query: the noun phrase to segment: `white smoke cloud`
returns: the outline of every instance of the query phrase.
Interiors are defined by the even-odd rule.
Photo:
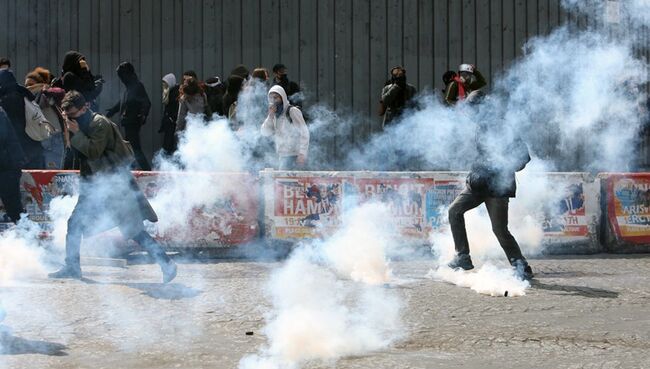
[[[273,309],[267,317],[267,326],[263,329],[270,343],[259,354],[245,357],[240,362],[240,369],[267,368],[299,368],[305,363],[313,360],[332,361],[345,356],[364,353],[384,348],[401,336],[402,327],[400,317],[401,301],[389,290],[382,288],[382,284],[390,282],[392,276],[386,253],[392,243],[396,242],[394,229],[389,228],[389,210],[385,205],[368,203],[345,214],[344,227],[330,238],[322,242],[300,246],[282,267],[274,273],[268,284],[268,291],[273,303]],[[352,283],[346,281],[339,278],[351,279]]]

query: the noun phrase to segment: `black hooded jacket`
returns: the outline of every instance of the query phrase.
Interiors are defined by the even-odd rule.
[[[24,152],[30,160],[43,155],[43,148],[40,142],[32,140],[25,132],[26,123],[25,114],[25,98],[33,102],[35,96],[28,90],[24,86],[18,85],[14,75],[10,70],[2,70],[0,73],[0,105],[4,110],[12,125],[16,136]]]
[[[111,117],[116,113],[120,112],[121,123],[123,126],[136,125],[140,125],[144,124],[151,108],[151,102],[143,85],[138,78],[131,63],[125,62],[119,65],[117,72],[119,78],[126,88],[121,101],[117,102],[114,106],[107,111],[107,117]]]
[[[53,86],[62,88],[67,92],[73,90],[80,92],[88,102],[92,102],[98,97],[102,90],[103,82],[100,76],[93,76],[89,70],[80,67],[80,61],[85,59],[84,55],[75,51],[70,51],[65,55],[61,73],[62,77],[53,82]]]
[[[18,170],[22,168],[23,164],[26,162],[26,158],[15,132],[13,126],[3,109],[0,107],[0,171]]]

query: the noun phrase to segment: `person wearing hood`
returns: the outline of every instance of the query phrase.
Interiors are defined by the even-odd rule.
[[[304,168],[307,159],[310,136],[309,132],[300,109],[290,104],[284,89],[280,86],[276,85],[271,88],[268,93],[269,104],[268,115],[261,127],[261,134],[265,136],[273,136],[279,160],[279,170],[296,170]]]
[[[175,278],[177,271],[176,265],[157,242],[145,231],[143,221],[157,222],[158,218],[155,212],[140,190],[129,168],[134,159],[117,126],[107,118],[91,111],[82,94],[76,91],[67,92],[62,104],[68,129],[75,134],[71,140],[72,147],[78,151],[81,159],[79,189],[79,197],[68,221],[66,237],[66,252],[65,265],[59,270],[49,274],[49,278],[73,278],[80,279],[82,275],[80,264],[80,249],[82,238],[117,227],[125,239],[137,241],[160,266],[163,276],[163,283],[167,283]]]
[[[462,101],[469,97],[473,91],[477,91],[487,85],[487,83],[485,79],[475,66],[470,64],[461,64],[456,74],[452,76],[450,81],[446,86],[446,90],[444,94],[445,103],[450,106],[455,105],[458,101]]]
[[[125,137],[132,145],[137,163],[140,169],[144,171],[150,171],[151,167],[141,148],[140,135],[141,126],[145,124],[151,107],[151,103],[144,86],[138,78],[134,68],[132,64],[128,62],[122,62],[116,70],[119,78],[126,88],[121,100],[116,103],[113,107],[107,110],[106,115],[109,119],[119,111],[121,124],[124,128],[125,132]]]
[[[520,247],[508,228],[508,218],[509,198],[516,197],[516,188],[515,173],[523,169],[531,159],[527,146],[516,133],[506,127],[503,123],[489,119],[482,119],[482,114],[488,114],[493,117],[499,115],[489,111],[480,111],[477,116],[478,126],[476,134],[477,154],[467,179],[465,188],[454,200],[448,210],[449,222],[455,246],[456,255],[448,266],[454,269],[459,269],[469,270],[474,268],[470,255],[470,248],[465,226],[464,213],[484,203],[487,209],[494,233],[510,264],[514,267],[516,275],[522,279],[533,279],[532,269],[522,254]],[[472,106],[480,104],[485,97],[480,96],[469,102]]]
[[[44,151],[41,142],[31,139],[25,131],[26,126],[25,109],[25,100],[34,101],[35,97],[30,91],[23,86],[18,84],[12,71],[8,70],[0,70],[0,105],[4,110],[14,128],[14,131],[23,150],[27,158],[21,169],[44,169],[44,163],[43,155]]]
[[[21,169],[26,159],[25,155],[14,131],[14,128],[4,110],[0,106],[0,200],[4,207],[7,219],[0,218],[1,222],[11,221],[16,224],[20,219],[20,214],[25,211],[22,205],[20,189]]]
[[[61,78],[54,81],[52,86],[63,88],[66,92],[74,90],[82,93],[87,101],[89,101],[93,110],[97,112],[98,108],[95,100],[102,91],[104,81],[100,75],[92,75],[90,67],[85,56],[77,51],[70,51],[65,54],[61,72]]]
[[[44,151],[44,160],[46,169],[62,169],[64,166],[64,158],[66,154],[66,149],[69,148],[69,137],[59,106],[65,94],[64,90],[60,88],[50,86],[52,80],[52,76],[49,70],[40,67],[39,66],[25,76],[25,86],[35,95],[35,102],[39,105],[44,116],[51,125],[53,129],[48,139],[41,141]]]
[[[187,125],[187,118],[188,114],[203,114],[208,117],[211,115],[210,107],[208,104],[207,97],[202,86],[197,79],[191,77],[185,79],[182,86],[180,87],[179,106],[176,127],[176,132],[178,133],[184,131]]]
[[[223,106],[223,97],[226,90],[224,85],[217,76],[209,78],[205,81],[205,91],[209,106],[212,112],[222,116],[224,115]]]
[[[175,75],[171,73],[166,75],[162,79],[162,101],[164,109],[160,127],[158,132],[163,134],[162,148],[165,154],[169,156],[175,152],[177,147],[176,135],[175,134],[179,108],[179,85],[177,84]]]
[[[413,105],[413,100],[417,92],[416,88],[412,85],[407,83],[406,71],[402,66],[397,66],[392,68],[390,72],[391,78],[389,82],[383,88],[381,94],[381,99],[380,103],[383,107],[382,111],[384,119],[383,118],[382,129],[397,119],[405,110]]]

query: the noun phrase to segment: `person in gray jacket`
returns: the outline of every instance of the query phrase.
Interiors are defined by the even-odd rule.
[[[180,89],[179,108],[176,124],[176,133],[183,132],[186,128],[188,114],[204,114],[209,117],[211,113],[206,94],[196,78],[191,77],[184,80],[183,84]]]

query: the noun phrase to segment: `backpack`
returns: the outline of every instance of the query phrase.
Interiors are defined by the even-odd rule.
[[[24,98],[25,108],[25,132],[33,141],[43,141],[49,138],[50,136],[55,130],[54,126],[46,119],[41,109],[34,101]]]

